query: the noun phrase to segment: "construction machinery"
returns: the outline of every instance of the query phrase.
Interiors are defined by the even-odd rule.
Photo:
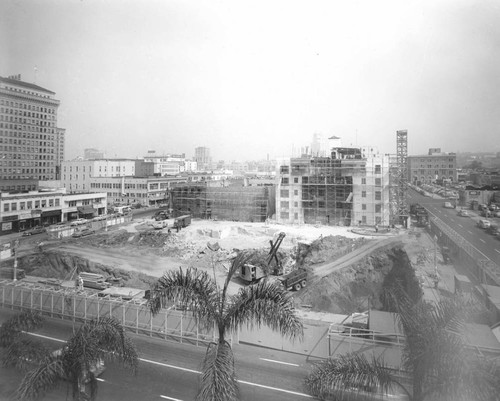
[[[258,281],[262,278],[270,275],[279,276],[278,279],[285,288],[289,290],[293,289],[298,290],[301,288],[305,287],[307,280],[307,273],[305,269],[298,269],[291,272],[284,276],[282,263],[279,259],[277,253],[282,242],[285,237],[285,232],[280,232],[274,243],[271,239],[270,242],[271,247],[267,256],[260,255],[256,252],[250,257],[250,262],[243,265],[240,270],[240,278],[249,283],[253,283]]]

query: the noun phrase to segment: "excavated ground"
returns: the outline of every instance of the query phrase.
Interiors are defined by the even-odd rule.
[[[184,229],[179,233],[168,233],[163,230],[157,231],[150,228],[147,221],[135,221],[125,227],[79,239],[56,240],[47,243],[42,251],[35,251],[19,257],[19,266],[29,275],[48,278],[74,279],[79,272],[92,272],[121,278],[125,286],[146,289],[166,271],[191,266],[206,270],[215,275],[219,283],[223,283],[232,258],[242,249],[254,249],[264,260],[270,247],[269,240],[275,241],[280,232],[286,232],[279,254],[286,271],[298,266],[306,268],[309,272],[308,287],[292,293],[296,300],[296,305],[315,311],[338,313],[350,313],[379,307],[378,299],[383,279],[394,266],[404,262],[402,255],[408,248],[422,260],[428,258],[427,248],[419,245],[420,239],[403,234],[392,233],[406,239],[404,245],[376,250],[350,265],[321,278],[314,277],[314,268],[341,258],[362,247],[383,239],[373,236],[360,236],[340,227],[291,227],[258,223],[210,222],[195,220],[191,226]],[[236,277],[230,285],[230,293],[235,293],[244,283]]]

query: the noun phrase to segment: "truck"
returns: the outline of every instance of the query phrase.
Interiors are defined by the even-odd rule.
[[[307,282],[307,272],[304,268],[300,268],[290,272],[286,275],[279,277],[278,278],[284,288],[288,290],[292,290],[292,289],[297,291],[306,286]]]
[[[191,223],[191,215],[185,215],[175,218],[174,223],[174,228],[183,228],[189,226]]]
[[[131,207],[129,206],[115,206],[113,209],[113,213],[120,215],[124,215],[130,213],[131,211]]]

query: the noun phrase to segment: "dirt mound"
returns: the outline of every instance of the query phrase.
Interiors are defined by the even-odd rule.
[[[314,311],[323,312],[347,314],[364,311],[370,308],[376,309],[381,307],[379,297],[384,279],[394,266],[394,261],[398,259],[398,247],[389,251],[385,250],[375,252],[361,261],[349,267],[318,280],[311,279],[306,288],[293,296],[299,306],[306,306]]]
[[[353,251],[369,241],[364,238],[348,238],[341,236],[325,236],[317,239],[310,244],[300,243],[297,246],[297,254],[296,258],[298,266],[306,266],[333,261],[346,254]]]
[[[73,280],[80,272],[86,272],[102,274],[106,277],[121,278],[124,286],[141,289],[148,289],[157,279],[139,272],[135,272],[119,269],[90,261],[87,259],[74,255],[66,255],[56,252],[44,252],[42,253],[32,254],[24,257],[18,258],[18,264],[19,268],[24,270],[27,275],[46,278],[53,278],[63,280]]]

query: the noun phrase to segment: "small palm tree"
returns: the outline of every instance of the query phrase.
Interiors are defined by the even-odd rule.
[[[205,401],[225,401],[236,400],[238,396],[238,388],[234,366],[234,358],[231,347],[225,336],[244,325],[258,326],[265,325],[292,339],[301,338],[303,334],[303,325],[295,310],[291,299],[284,288],[280,284],[263,279],[257,284],[241,288],[236,295],[228,296],[227,291],[231,278],[249,258],[248,254],[240,253],[233,261],[222,289],[219,288],[216,282],[207,272],[189,268],[184,272],[181,267],[178,271],[169,271],[162,276],[152,289],[149,304],[153,314],[157,314],[169,302],[176,301],[187,305],[201,328],[209,330],[215,326],[218,334],[218,340],[208,345],[206,354],[203,362],[201,384],[197,399]]]
[[[23,400],[35,399],[46,392],[56,387],[61,380],[67,380],[71,387],[73,400],[85,399],[94,400],[97,394],[97,379],[94,369],[105,361],[120,360],[136,374],[138,366],[138,358],[135,347],[131,341],[125,334],[122,326],[116,319],[106,317],[85,322],[69,340],[63,348],[55,352],[51,352],[40,343],[29,338],[23,331],[39,328],[42,320],[39,314],[31,312],[26,312],[10,320],[0,328],[0,344],[6,348],[2,358],[4,365],[15,366],[24,370],[28,370],[17,391],[16,398]],[[14,334],[11,341],[6,339],[10,334]]]
[[[435,306],[421,301],[414,306],[404,296],[400,302],[392,302],[397,306],[400,323],[405,333],[406,341],[403,351],[402,366],[409,376],[404,384],[384,366],[383,360],[376,359],[368,360],[363,354],[348,354],[328,359],[317,364],[305,382],[310,393],[322,399],[335,395],[339,397],[353,388],[362,389],[367,387],[372,389],[377,388],[386,393],[390,387],[402,389],[410,400],[419,401],[439,399],[440,400],[486,401],[495,400],[500,390],[500,366],[493,361],[483,357],[467,346],[463,333],[471,306],[459,298],[443,300]]]

